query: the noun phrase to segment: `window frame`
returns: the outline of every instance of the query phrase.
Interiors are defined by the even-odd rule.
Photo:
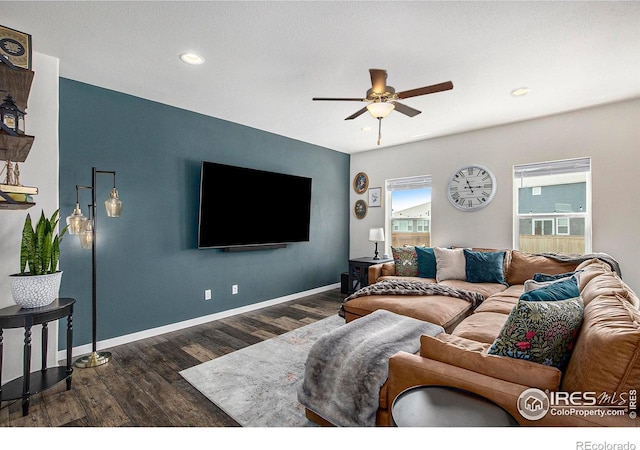
[[[553,220],[553,234],[557,236],[571,236],[571,218],[582,218],[584,222],[584,253],[592,253],[592,166],[590,157],[577,158],[517,165],[513,165],[513,204],[512,215],[513,219],[512,244],[514,249],[520,249],[520,226],[521,220],[531,219],[531,233],[535,236],[535,222],[542,220]],[[519,188],[527,187],[524,181],[529,175],[524,175],[528,169],[530,174],[537,174],[541,179],[547,175],[560,174],[565,174],[569,177],[573,176],[580,179],[580,183],[585,182],[585,203],[584,210],[578,212],[528,213],[519,213]],[[567,219],[567,233],[558,233],[560,219]],[[550,183],[544,185],[555,186],[565,183]],[[537,184],[532,182],[527,186],[532,188]]]

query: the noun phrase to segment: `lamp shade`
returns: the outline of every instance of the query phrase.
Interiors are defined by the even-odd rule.
[[[79,234],[79,236],[82,248],[87,249],[91,249],[93,244],[94,236],[93,227],[90,221],[86,220],[86,225],[83,230]]]
[[[66,218],[66,222],[68,226],[68,231],[70,234],[77,235],[81,233],[84,229],[88,221],[87,217],[83,215],[81,211],[78,202],[76,205],[72,215],[71,215]]]
[[[117,189],[114,187],[110,193],[110,198],[104,202],[106,210],[108,217],[120,217],[121,209],[122,211],[123,204],[119,197]]]
[[[393,103],[385,102],[373,102],[366,106],[367,109],[374,118],[385,118],[395,109],[395,105]]]
[[[382,228],[371,228],[369,231],[369,241],[372,242],[381,242],[385,240],[384,235],[384,229]]]

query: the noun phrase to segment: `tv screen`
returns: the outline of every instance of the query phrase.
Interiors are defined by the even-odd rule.
[[[311,178],[203,161],[201,167],[198,243],[198,248],[222,248],[265,245],[309,241],[311,198]]]

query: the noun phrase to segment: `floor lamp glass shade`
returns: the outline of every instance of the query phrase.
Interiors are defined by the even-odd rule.
[[[86,225],[83,231],[79,235],[80,241],[82,248],[87,249],[91,249],[94,237],[93,228],[91,222],[87,221]]]
[[[109,217],[120,217],[121,212],[123,204],[119,197],[117,189],[114,187],[110,193],[110,198],[104,202],[105,204],[106,212]]]
[[[66,218],[66,222],[68,226],[68,231],[70,234],[77,235],[81,233],[84,229],[88,221],[87,217],[83,215],[81,211],[78,203],[76,203],[75,209],[71,215]]]

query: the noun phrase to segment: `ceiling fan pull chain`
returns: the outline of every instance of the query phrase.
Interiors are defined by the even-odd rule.
[[[381,141],[381,124],[382,118],[378,118],[379,123],[378,138],[377,145],[380,145]]]

